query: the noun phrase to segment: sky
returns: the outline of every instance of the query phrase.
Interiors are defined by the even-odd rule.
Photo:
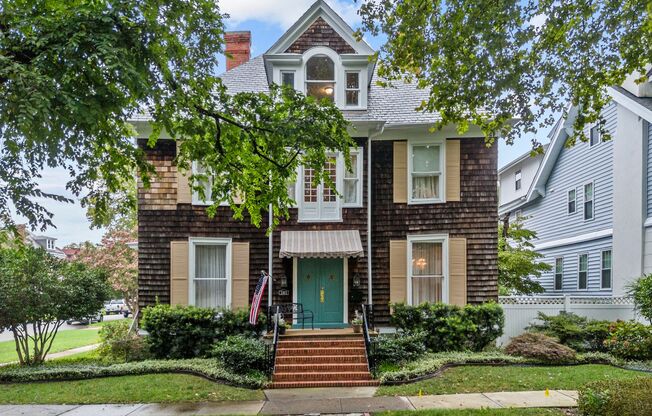
[[[221,0],[219,4],[223,13],[228,13],[230,18],[225,21],[227,30],[249,30],[252,34],[252,57],[262,54],[310,7],[314,0]],[[91,230],[84,210],[76,200],[74,204],[61,203],[43,199],[42,204],[54,214],[53,222],[57,228],[45,230],[44,234],[57,238],[57,246],[62,247],[67,244],[85,241],[99,242],[104,231],[100,229]],[[65,189],[65,183],[70,179],[63,169],[49,169],[43,172],[43,177],[40,183],[44,191],[63,195],[74,199],[73,195]],[[356,12],[361,3],[350,0],[327,0],[328,4],[354,28],[360,27],[360,19]],[[498,167],[502,166],[531,149],[530,139],[522,138],[509,147],[502,140],[499,144],[499,158]],[[381,45],[382,39],[366,37],[367,42],[377,50]],[[539,140],[544,143],[548,131],[540,131]],[[224,69],[224,58],[220,63]]]

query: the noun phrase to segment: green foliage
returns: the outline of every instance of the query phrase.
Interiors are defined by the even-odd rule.
[[[426,338],[425,333],[421,332],[413,333],[399,333],[391,335],[380,335],[374,341],[375,345],[374,358],[378,363],[393,364],[399,364],[415,360],[421,356],[426,352],[425,342]]]
[[[85,318],[99,312],[108,294],[108,286],[105,273],[97,269],[92,269],[76,262],[67,262],[53,258],[43,250],[20,245],[16,247],[0,248],[0,330],[9,330],[13,332],[18,358],[21,364],[37,364],[43,361],[51,348],[59,328],[66,320]]]
[[[613,324],[610,330],[610,336],[605,342],[606,347],[610,353],[617,357],[630,360],[643,360],[652,359],[652,327],[633,321],[620,321]]]
[[[639,278],[629,286],[629,295],[633,298],[636,309],[638,313],[647,319],[652,325],[652,273]]]
[[[354,144],[347,132],[348,123],[332,103],[315,101],[289,88],[273,87],[270,93],[241,93],[230,95],[217,76],[219,56],[223,53],[224,22],[217,2],[212,0],[168,1],[163,6],[159,0],[80,0],[76,1],[55,0],[35,2],[4,2],[0,12],[0,141],[3,151],[0,157],[0,223],[11,223],[10,205],[33,226],[52,226],[51,215],[36,198],[73,202],[68,198],[43,192],[36,183],[44,166],[66,169],[72,178],[65,186],[76,197],[80,197],[96,225],[111,224],[116,217],[124,216],[127,223],[136,201],[132,174],[137,171],[143,184],[148,187],[155,172],[133,140],[134,128],[128,121],[145,109],[152,117],[151,129],[141,123],[138,127],[150,131],[149,145],[154,146],[163,130],[179,141],[178,165],[183,172],[189,170],[192,161],[200,161],[209,174],[219,174],[213,183],[211,216],[221,202],[228,201],[239,219],[247,212],[252,223],[259,225],[271,202],[276,224],[292,205],[286,185],[300,163],[316,170],[316,180],[330,183],[323,170],[327,150],[347,153]],[[203,192],[201,175],[193,178],[193,186]],[[245,203],[236,206],[234,196],[242,197]],[[114,194],[127,208],[115,205]]]
[[[195,374],[216,381],[222,381],[232,385],[251,388],[262,388],[267,382],[266,376],[258,373],[243,374],[230,372],[217,359],[191,359],[187,360],[150,360],[106,365],[101,363],[95,364],[55,365],[54,364],[30,367],[13,367],[0,369],[0,383],[14,383],[65,380],[78,380],[102,377],[180,372]]]
[[[256,325],[249,325],[247,311],[232,311],[228,309],[220,310],[190,306],[173,306],[160,304],[145,309],[143,313],[142,328],[149,332],[148,341],[151,352],[158,358],[184,358],[203,357],[208,354],[215,340],[222,340],[231,335],[243,335],[247,337],[256,337],[261,334],[265,326],[265,318],[261,314]]]
[[[600,112],[610,100],[607,93],[608,87],[622,84],[626,76],[635,71],[641,72],[639,81],[643,83],[652,52],[652,4],[647,0],[615,1],[496,1],[490,0],[468,1],[404,1],[364,0],[360,11],[363,29],[373,35],[385,35],[386,41],[379,53],[378,72],[381,78],[413,80],[430,93],[419,109],[438,113],[440,117],[434,128],[458,123],[460,131],[465,131],[471,124],[479,126],[490,141],[497,137],[505,137],[508,143],[523,135],[554,124],[554,115],[565,112],[570,104],[582,109],[574,120],[570,144],[578,139],[587,140],[583,127],[598,120]],[[542,151],[540,143],[533,139],[536,152]],[[601,128],[606,136],[605,125],[601,123]]]
[[[551,265],[540,261],[544,256],[535,251],[531,241],[536,238],[536,232],[524,228],[522,217],[513,222],[509,223],[505,234],[505,225],[501,222],[498,229],[498,281],[502,294],[517,294],[530,295],[543,292],[544,290],[540,283],[533,279],[540,277],[543,272],[551,270]]]
[[[148,346],[143,338],[134,332],[129,332],[131,321],[127,320],[110,321],[102,326],[99,332],[100,339],[102,344],[99,350],[99,354],[109,359],[121,361],[137,361],[149,358]]]
[[[248,338],[242,335],[236,335],[230,336],[214,345],[211,352],[212,356],[220,360],[224,366],[238,374],[248,374],[253,371],[265,372],[267,364],[265,344],[260,339]]]
[[[143,309],[142,328],[148,332],[147,342],[153,355],[157,358],[173,359],[202,357],[207,355],[216,337],[216,310],[209,308],[202,308],[191,306],[173,306],[160,304]]]
[[[579,388],[578,408],[580,416],[635,416],[652,414],[652,397],[649,392],[652,391],[652,378],[648,377],[638,377],[629,379],[602,381],[593,382]]]
[[[403,304],[392,304],[394,311],[391,318],[392,324],[402,331],[425,333],[427,349],[435,352],[446,351],[462,351],[466,350],[479,351],[487,347],[502,334],[504,323],[504,314],[501,306],[493,302],[479,305],[467,305],[462,308],[458,306],[439,303],[433,304],[424,303],[418,306],[411,306]]]
[[[606,351],[604,341],[609,337],[611,322],[594,320],[571,313],[561,313],[555,316],[549,315],[539,312],[538,319],[543,322],[540,324],[532,324],[528,329],[534,331],[543,333],[549,336],[557,338],[559,342],[577,351]]]
[[[576,352],[572,349],[555,341],[555,339],[540,333],[525,333],[511,339],[509,343],[505,348],[505,353],[511,355],[525,357],[552,364],[561,364],[573,362],[576,358]]]

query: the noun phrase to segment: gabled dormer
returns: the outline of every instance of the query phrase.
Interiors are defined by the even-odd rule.
[[[264,55],[266,75],[269,83],[292,86],[297,90],[320,99],[331,99],[340,109],[353,110],[363,110],[367,108],[368,87],[370,83],[374,65],[371,59],[375,52],[366,42],[356,40],[353,29],[322,0],[318,0]]]

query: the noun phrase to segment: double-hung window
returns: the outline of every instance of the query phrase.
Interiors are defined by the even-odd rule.
[[[568,191],[567,204],[567,212],[569,215],[575,213],[576,211],[576,189],[572,189]]]
[[[324,55],[316,55],[309,59],[306,64],[305,85],[306,83],[306,95],[316,98],[318,100],[326,99],[333,102],[335,93],[335,71],[334,62],[328,57]]]
[[[190,263],[191,267],[190,286],[190,303],[196,306],[203,307],[221,308],[230,306],[230,290],[231,270],[230,257],[231,244],[229,239],[208,239],[191,239],[190,250]]]
[[[594,215],[594,183],[589,183],[584,185],[584,220],[589,220],[593,219]]]
[[[362,183],[363,157],[362,148],[358,148],[350,151],[351,170],[348,170],[344,165],[344,170],[343,183],[344,187],[343,192],[343,206],[358,207],[362,206]]]
[[[443,149],[440,143],[415,143],[410,145],[409,164],[409,188],[410,202],[415,203],[420,203],[439,202],[443,200],[442,196],[443,192]]]
[[[601,252],[601,289],[610,289],[612,286],[612,250],[606,250]]]
[[[520,190],[522,185],[522,181],[521,176],[522,176],[521,171],[520,169],[515,172],[515,189],[516,191]]]
[[[578,289],[587,289],[588,281],[588,254],[580,254],[578,260]]]
[[[601,139],[600,128],[598,124],[595,124],[590,130],[590,135],[589,139],[590,147],[592,147],[600,143]]]
[[[444,283],[444,278],[445,266],[444,239],[440,238],[425,239],[419,238],[420,239],[410,241],[410,304],[414,305],[418,305],[425,302],[432,303],[441,302],[445,300],[443,295],[445,290]]]
[[[360,94],[360,82],[359,84],[360,75],[358,71],[352,72],[347,70],[346,75],[346,83],[345,87],[346,105],[349,106],[359,106]]]
[[[211,205],[213,200],[212,196],[212,192],[213,178],[205,168],[198,162],[193,162],[192,167],[192,171],[193,175],[201,175],[201,179],[199,182],[202,192],[196,191],[198,190],[193,190],[192,201],[194,205]]]
[[[562,290],[563,286],[563,258],[560,257],[555,259],[554,278],[554,289],[557,290]]]

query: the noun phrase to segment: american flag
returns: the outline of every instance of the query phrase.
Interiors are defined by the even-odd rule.
[[[261,270],[261,276],[259,280],[255,289],[251,304],[251,307],[249,319],[249,323],[252,325],[256,324],[260,308],[260,303],[266,287],[269,277],[267,273]]]

